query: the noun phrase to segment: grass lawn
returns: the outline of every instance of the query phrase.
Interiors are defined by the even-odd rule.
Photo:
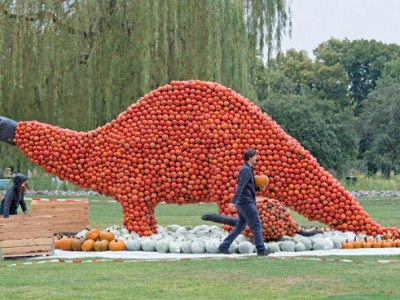
[[[0,299],[64,299],[93,297],[97,299],[353,299],[400,299],[400,288],[398,281],[400,274],[400,263],[379,264],[378,259],[388,259],[388,257],[367,256],[356,258],[366,263],[350,263],[326,261],[285,260],[261,257],[252,257],[244,259],[200,260],[165,262],[145,262],[141,261],[68,264],[61,263],[14,267],[6,266],[14,263],[30,261],[8,259],[0,262]],[[176,224],[185,225],[214,224],[201,220],[201,215],[206,212],[217,212],[217,206],[213,204],[195,204],[182,206],[161,204],[157,207],[156,216],[159,224],[164,225]],[[364,208],[374,220],[385,226],[400,226],[398,215],[400,211],[400,200],[387,198],[383,199],[371,199],[365,198],[359,200]],[[122,219],[121,206],[117,203],[98,203],[99,197],[90,197],[90,225],[101,228],[120,223]],[[294,219],[301,225],[309,227],[319,223],[308,221],[299,215],[292,213]],[[390,259],[400,261],[400,256],[389,256]]]

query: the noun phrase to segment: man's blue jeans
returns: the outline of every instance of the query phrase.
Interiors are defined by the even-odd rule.
[[[262,253],[266,250],[262,236],[262,230],[257,208],[255,203],[245,203],[241,204],[235,204],[237,210],[238,216],[238,221],[237,223],[230,233],[220,245],[219,248],[228,250],[231,244],[237,237],[245,228],[247,223],[252,231],[253,232],[255,245],[258,253]]]

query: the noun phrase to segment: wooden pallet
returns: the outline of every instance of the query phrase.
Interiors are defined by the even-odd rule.
[[[11,215],[9,219],[0,218],[0,255],[2,259],[9,257],[41,256],[53,255],[54,251],[53,242],[53,225],[52,216],[48,215],[37,216],[29,215]]]
[[[43,215],[49,215],[53,216],[53,227],[54,233],[71,233],[78,232],[88,227],[89,221],[89,203],[88,199],[51,199],[33,198],[31,202],[31,211],[32,215],[40,216]]]

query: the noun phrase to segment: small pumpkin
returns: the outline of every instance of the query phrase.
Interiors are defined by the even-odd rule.
[[[60,249],[61,245],[61,237],[57,235],[58,236],[54,236],[53,239],[54,248],[56,249]]]
[[[382,247],[384,248],[388,248],[392,247],[392,241],[390,240],[383,240],[382,243]]]
[[[380,239],[376,238],[372,243],[372,248],[382,248],[382,241]]]
[[[366,237],[362,240],[361,245],[361,247],[364,248],[371,248],[372,246],[372,241]]]
[[[353,243],[348,241],[347,238],[345,242],[342,242],[342,248],[345,249],[353,249]]]
[[[254,177],[255,181],[255,185],[257,188],[263,186],[268,186],[269,182],[269,180],[268,176],[264,175],[255,175]]]
[[[354,250],[355,249],[361,248],[362,244],[360,240],[357,240],[356,236],[355,238],[354,236],[354,241],[352,242]]]
[[[99,236],[100,239],[103,240],[107,240],[108,242],[112,241],[115,237],[115,235],[111,232],[108,230],[106,231],[100,231]]]
[[[81,238],[75,237],[73,241],[72,242],[72,250],[75,251],[82,251],[82,244],[84,243],[85,239]]]
[[[60,245],[60,249],[63,250],[68,251],[72,251],[72,243],[74,239],[75,238],[71,237],[63,236],[61,239]]]
[[[114,251],[123,251],[125,248],[125,242],[123,240],[119,239],[113,239],[109,244],[109,250]]]
[[[92,239],[94,241],[98,238],[100,234],[100,230],[96,228],[94,228],[90,230],[86,233],[86,238],[88,239]]]
[[[82,251],[88,252],[89,251],[93,250],[94,245],[95,241],[91,239],[87,239],[82,245]]]
[[[93,247],[95,251],[107,251],[109,246],[109,241],[105,239],[98,239],[94,242],[94,246]]]

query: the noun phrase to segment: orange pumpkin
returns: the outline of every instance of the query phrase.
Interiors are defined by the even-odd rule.
[[[361,243],[361,247],[364,248],[370,248],[372,247],[372,243],[369,239],[368,240],[366,236],[362,241]]]
[[[362,244],[362,242],[355,237],[353,242],[352,242],[354,250],[355,249],[361,248]]]
[[[348,241],[347,239],[346,242],[342,242],[342,248],[345,249],[353,249],[353,243]]]
[[[60,245],[60,249],[66,251],[72,251],[72,243],[74,239],[75,238],[71,237],[63,236],[61,239]]]
[[[99,238],[102,240],[107,240],[109,242],[113,240],[114,238],[114,234],[108,230],[109,231],[100,231]]]
[[[95,228],[92,229],[86,233],[86,238],[88,239],[92,239],[94,241],[99,237],[100,233],[99,229]]]
[[[258,187],[264,186],[268,186],[269,182],[269,180],[268,176],[264,175],[256,175],[254,176],[255,182],[255,186]]]
[[[87,239],[82,245],[82,251],[86,251],[85,252],[93,250],[94,245],[95,241],[91,239]]]
[[[382,248],[382,241],[377,239],[375,239],[372,243],[372,247],[375,248]]]
[[[109,250],[114,251],[123,251],[125,248],[125,242],[123,240],[119,239],[113,239],[109,244]]]
[[[392,247],[392,241],[390,240],[383,240],[382,243],[382,247],[384,248],[388,248]]]
[[[61,237],[59,236],[54,236],[53,239],[54,248],[56,249],[60,249],[61,245]]]

